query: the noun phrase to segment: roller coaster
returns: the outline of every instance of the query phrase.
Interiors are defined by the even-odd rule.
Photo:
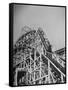
[[[65,83],[66,81],[66,63],[65,59],[64,59],[59,55],[58,55],[54,52],[52,52],[52,49],[49,41],[45,34],[41,28],[38,28],[38,30],[31,30],[27,32],[19,38],[13,47],[13,68],[14,72],[13,70],[14,78],[14,86],[32,85],[48,84],[52,84]]]

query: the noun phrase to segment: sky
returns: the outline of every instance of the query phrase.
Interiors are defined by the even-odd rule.
[[[23,29],[21,29],[25,26],[30,26],[28,27],[33,28],[37,30],[39,26],[40,27],[41,27],[48,38],[52,46],[53,51],[60,49],[64,47],[65,47],[65,8],[63,7],[53,7],[49,6],[51,7],[45,6],[39,6],[23,5],[14,5],[14,13],[13,17],[14,15],[13,30],[14,34],[13,35],[14,39],[13,42],[14,40],[14,44],[23,33]]]

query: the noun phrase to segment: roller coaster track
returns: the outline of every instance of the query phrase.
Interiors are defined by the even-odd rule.
[[[27,83],[28,81],[27,85],[30,85],[28,84],[32,85],[36,83],[38,80],[40,85],[41,83],[42,85],[42,80],[45,79],[45,83],[43,84],[50,83],[58,83],[56,80],[58,79],[59,76],[60,80],[59,84],[60,83],[64,83],[65,82],[64,78],[66,78],[65,65],[66,63],[64,59],[60,56],[59,56],[52,52],[48,50],[49,48],[49,44],[50,44],[48,40],[46,42],[46,37],[45,39],[42,31],[43,30],[38,29],[37,31],[33,30],[35,31],[30,31],[26,33],[26,34],[19,38],[19,39],[16,44],[16,48],[14,45],[15,49],[14,47],[14,57],[15,61],[13,67],[16,69],[15,74],[16,72],[15,76],[15,80],[14,82],[16,86],[17,84],[17,75],[18,71],[26,71],[27,73],[27,77],[29,78],[30,76],[30,79],[27,79]],[[36,48],[37,47],[41,44],[37,42],[39,44],[37,44],[35,43],[36,37],[39,35],[40,38],[42,43],[43,44],[42,49],[45,50],[46,53],[41,52],[43,51],[40,52],[39,50],[39,55],[37,58],[36,55],[37,51]],[[29,49],[28,51],[29,55],[28,56],[24,54],[26,49]],[[43,67],[45,68],[46,73],[43,72],[43,73],[40,72],[44,70],[40,68],[44,68]],[[31,45],[26,45],[27,42],[27,44],[29,43],[31,44],[32,42],[34,46]],[[33,58],[31,54],[31,53],[34,48],[33,56]],[[33,33],[33,37],[28,38],[28,36],[31,36]],[[36,74],[39,73],[38,75],[38,79],[37,77],[36,79],[37,75],[35,77],[35,74]],[[22,66],[23,63],[24,65],[24,67],[20,67]],[[39,65],[39,66],[35,64],[38,63]],[[45,66],[43,66],[43,62],[45,65]],[[29,40],[26,40],[27,37]],[[28,35],[29,34],[31,33],[31,35]],[[29,60],[27,59],[30,59],[30,63]],[[25,38],[24,39],[24,40],[21,39]],[[23,58],[23,59],[21,58],[22,56]],[[52,77],[52,82],[51,80]],[[56,77],[57,79],[55,80]],[[36,44],[36,46],[34,45]],[[25,47],[27,46],[27,48]],[[29,62],[29,64],[27,63]],[[34,76],[32,76],[33,74]],[[57,74],[58,76],[57,78]]]
[[[52,62],[55,67],[65,76],[66,72],[65,71],[65,67],[63,67],[55,60],[49,57],[51,55],[53,55],[53,53],[47,51],[47,55],[48,53],[47,57],[50,61],[51,62]],[[46,50],[46,43],[41,31],[42,30],[38,30],[39,35],[43,44]],[[63,60],[61,61],[65,63],[65,60],[63,59],[59,56],[59,59]],[[56,58],[57,58],[57,57],[56,56]]]

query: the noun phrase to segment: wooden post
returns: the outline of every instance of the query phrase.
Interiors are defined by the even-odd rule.
[[[51,83],[50,78],[50,61],[48,59],[48,82]]]
[[[63,83],[64,82],[62,72],[61,75],[61,82]]]
[[[34,48],[34,70],[35,70],[35,66],[36,54],[36,50]],[[34,85],[35,83],[35,72],[34,73]]]
[[[41,77],[41,52],[40,54],[40,79]],[[41,85],[41,78],[39,82]]]

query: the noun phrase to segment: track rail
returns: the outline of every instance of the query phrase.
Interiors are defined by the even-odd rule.
[[[65,71],[65,67],[63,67],[55,60],[49,57],[50,56],[54,55],[52,54],[54,53],[46,51],[47,55],[47,57],[50,61],[51,63],[52,61],[52,65],[53,64],[56,69],[57,67],[58,72],[59,70],[61,74],[62,73],[65,77],[66,72]],[[42,31],[40,30],[38,30],[39,35],[44,46],[47,51],[47,45],[45,41],[45,39],[42,34]],[[63,61],[65,62],[64,59]],[[56,56],[56,58],[57,58],[57,57]],[[61,59],[61,58],[60,57],[60,59]]]

